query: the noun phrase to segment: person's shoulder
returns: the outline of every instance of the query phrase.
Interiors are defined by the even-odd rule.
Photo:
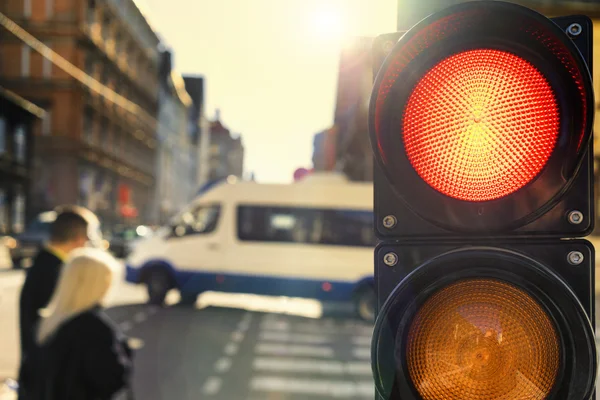
[[[99,337],[103,336],[108,337],[114,337],[116,332],[115,326],[102,311],[93,309],[85,312],[78,315],[68,322],[69,330],[75,331],[87,337]]]
[[[45,268],[49,266],[61,266],[62,262],[56,255],[49,251],[45,248],[41,248],[35,257],[32,265],[29,270],[35,270],[38,268],[43,267]]]

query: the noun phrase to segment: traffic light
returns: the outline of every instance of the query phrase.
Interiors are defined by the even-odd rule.
[[[591,77],[592,24],[588,17],[576,16],[549,19],[529,9],[511,3],[482,1],[459,4],[428,17],[405,33],[383,35],[374,42],[374,57],[377,73],[370,102],[369,128],[376,164],[374,177],[376,230],[380,243],[375,250],[375,277],[378,313],[372,343],[372,362],[377,391],[381,399],[424,400],[531,400],[535,399],[588,400],[594,395],[597,361],[594,331],[594,247],[582,237],[591,233],[594,224],[592,126],[595,107]]]

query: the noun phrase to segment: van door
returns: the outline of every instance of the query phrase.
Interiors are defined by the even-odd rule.
[[[172,225],[170,233],[166,240],[166,253],[167,258],[177,270],[193,272],[215,272],[219,270],[223,262],[223,248],[222,233],[224,224],[220,223],[223,207],[219,204],[205,204],[195,206],[180,216]]]

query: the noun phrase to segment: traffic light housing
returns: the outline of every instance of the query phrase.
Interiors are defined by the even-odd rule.
[[[549,19],[529,9],[510,3],[481,1],[460,4],[430,16],[405,33],[381,35],[374,43],[375,82],[370,105],[369,128],[376,163],[374,180],[376,231],[381,242],[375,251],[375,275],[378,315],[373,336],[373,370],[379,396],[386,399],[545,399],[588,400],[594,393],[597,365],[594,331],[594,248],[589,242],[577,238],[590,234],[594,224],[592,126],[595,107],[591,77],[592,24],[588,17],[577,16]]]

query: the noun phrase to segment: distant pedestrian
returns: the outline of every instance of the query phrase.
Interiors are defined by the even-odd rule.
[[[49,240],[36,256],[32,265],[27,271],[27,275],[20,296],[20,324],[21,356],[22,360],[26,354],[35,344],[34,329],[39,319],[38,311],[47,306],[52,295],[63,263],[72,250],[83,247],[87,243],[100,240],[98,218],[88,209],[76,206],[66,206],[57,209],[57,215],[50,227]]]
[[[107,252],[97,249],[86,248],[73,251],[64,267],[51,302],[48,308],[42,311],[42,317],[36,333],[36,347],[27,353],[23,361],[19,375],[19,400],[107,400],[117,398],[129,398],[129,380],[131,372],[131,351],[127,344],[126,339],[103,311],[102,303],[110,289],[114,274],[117,269],[116,260]]]

